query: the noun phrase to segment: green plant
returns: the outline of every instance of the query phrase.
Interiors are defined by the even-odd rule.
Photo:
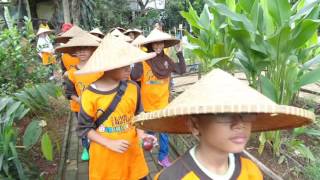
[[[181,15],[184,17],[191,27],[192,31],[192,34],[186,32],[189,41],[191,45],[189,48],[202,62],[204,71],[207,72],[213,68],[218,67],[230,71],[233,67],[233,63],[232,63],[234,47],[234,42],[228,32],[228,28],[226,27],[227,19],[223,16],[218,15],[216,11],[207,5],[204,6],[203,10],[199,16],[190,3],[188,12],[181,12]],[[233,1],[228,1],[230,7],[234,7],[234,3],[230,3]]]
[[[13,126],[14,121],[17,121],[21,119],[28,113],[29,109],[24,106],[21,102],[16,101],[12,98],[8,97],[0,97],[0,163],[0,173],[6,174],[4,175],[9,178],[18,177],[21,179],[26,179],[26,176],[16,148],[17,136],[17,132]]]
[[[49,76],[49,69],[41,64],[40,60],[37,54],[36,48],[34,43],[35,39],[30,20],[25,19],[25,24],[24,28],[19,29],[15,26],[9,29],[5,29],[0,32],[0,92],[0,96],[5,94],[9,95],[25,86],[25,84],[45,82]]]
[[[319,159],[318,161],[309,165],[304,169],[304,173],[307,179],[308,178],[310,180],[316,180],[320,179],[320,173],[319,168],[320,170],[320,164]]]
[[[209,6],[215,9],[219,15],[227,18],[227,24],[223,29],[228,29],[228,33],[235,41],[238,49],[236,53],[236,63],[245,74],[251,86],[260,90],[264,94],[277,103],[289,105],[293,102],[299,91],[302,86],[318,81],[320,78],[320,69],[310,70],[310,65],[318,63],[320,56],[315,53],[319,46],[317,43],[317,29],[320,23],[319,16],[319,0],[307,5],[305,5],[303,0],[298,1],[295,5],[291,6],[288,0],[239,0],[233,9],[227,5],[213,0],[209,0]],[[272,145],[275,154],[279,156],[281,144],[285,143],[279,130],[274,132],[262,133],[259,139],[260,141],[259,152],[262,153],[266,142]],[[293,139],[292,144],[298,144]]]
[[[49,97],[53,97],[56,98],[61,95],[61,89],[57,86],[55,84],[49,83],[44,83],[42,84],[37,84],[31,87],[25,88],[16,93],[14,93],[15,98],[22,102],[28,107],[30,108],[32,112],[47,111],[45,110],[49,111],[50,110],[49,101],[48,103]]]

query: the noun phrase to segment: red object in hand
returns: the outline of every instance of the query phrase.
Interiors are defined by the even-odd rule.
[[[151,151],[153,147],[154,143],[154,139],[151,137],[147,137],[143,139],[143,146],[144,150],[149,151]]]

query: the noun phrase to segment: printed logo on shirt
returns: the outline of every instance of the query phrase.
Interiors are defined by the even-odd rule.
[[[146,84],[151,85],[155,85],[164,84],[164,81],[156,78],[152,72],[151,70],[147,72],[146,75]]]

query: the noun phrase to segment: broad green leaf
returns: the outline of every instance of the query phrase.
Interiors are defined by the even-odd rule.
[[[205,5],[202,12],[200,16],[199,23],[204,29],[208,30],[210,27],[210,17],[211,15],[208,8],[208,5]]]
[[[290,44],[293,49],[297,48],[303,45],[309,40],[310,40],[315,32],[317,32],[320,22],[320,20],[314,21],[316,20],[313,20],[305,19],[295,27],[292,33],[292,36]]]
[[[291,16],[290,8],[290,4],[288,0],[267,0],[268,10],[270,14],[273,18],[279,27],[289,22],[290,14]]]
[[[256,0],[239,0],[239,4],[244,11],[249,14],[252,10],[252,8]]]
[[[292,23],[297,20],[304,16],[305,16],[312,12],[312,11],[320,2],[320,0],[317,0],[313,2],[306,5],[295,14],[290,17],[290,19],[291,23]]]
[[[48,132],[44,133],[46,134],[43,134],[41,141],[41,149],[44,156],[47,160],[52,161],[53,159],[53,149],[52,142],[48,134]]]
[[[10,116],[14,113],[16,113],[14,112],[18,109],[21,104],[21,102],[17,101],[18,102],[14,102],[13,105],[12,103],[6,112],[6,115]]]
[[[298,89],[299,88],[306,85],[313,83],[314,83],[320,80],[320,68],[313,70],[302,75],[302,76],[298,82],[297,85]]]
[[[318,55],[313,58],[309,60],[305,63],[303,65],[304,69],[308,69],[313,66],[316,65],[318,65],[320,62],[320,55]]]
[[[10,100],[10,98],[1,98],[0,103],[0,111],[2,111],[6,106],[9,102]]]
[[[248,32],[252,33],[252,35],[254,35],[256,34],[256,30],[253,25],[248,19],[246,16],[239,14],[236,13],[231,11],[226,5],[214,2],[213,0],[209,0],[208,2],[210,6],[214,7],[219,14],[227,17],[234,21],[241,22]]]
[[[28,150],[34,145],[37,143],[40,137],[42,132],[42,128],[39,125],[39,121],[36,121],[34,120],[30,122],[25,131],[23,137],[23,144],[26,148],[26,150]]]
[[[320,137],[320,130],[316,129],[312,129],[306,128],[305,134],[308,134],[306,135],[311,136]]]
[[[263,94],[273,101],[276,102],[277,102],[277,91],[270,80],[266,77],[264,76],[260,76],[261,84],[261,88],[262,94]]]

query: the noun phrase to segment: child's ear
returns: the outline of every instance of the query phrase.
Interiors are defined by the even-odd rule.
[[[187,121],[187,125],[192,134],[198,139],[201,134],[200,135],[199,127],[198,118],[190,116],[189,117]]]

